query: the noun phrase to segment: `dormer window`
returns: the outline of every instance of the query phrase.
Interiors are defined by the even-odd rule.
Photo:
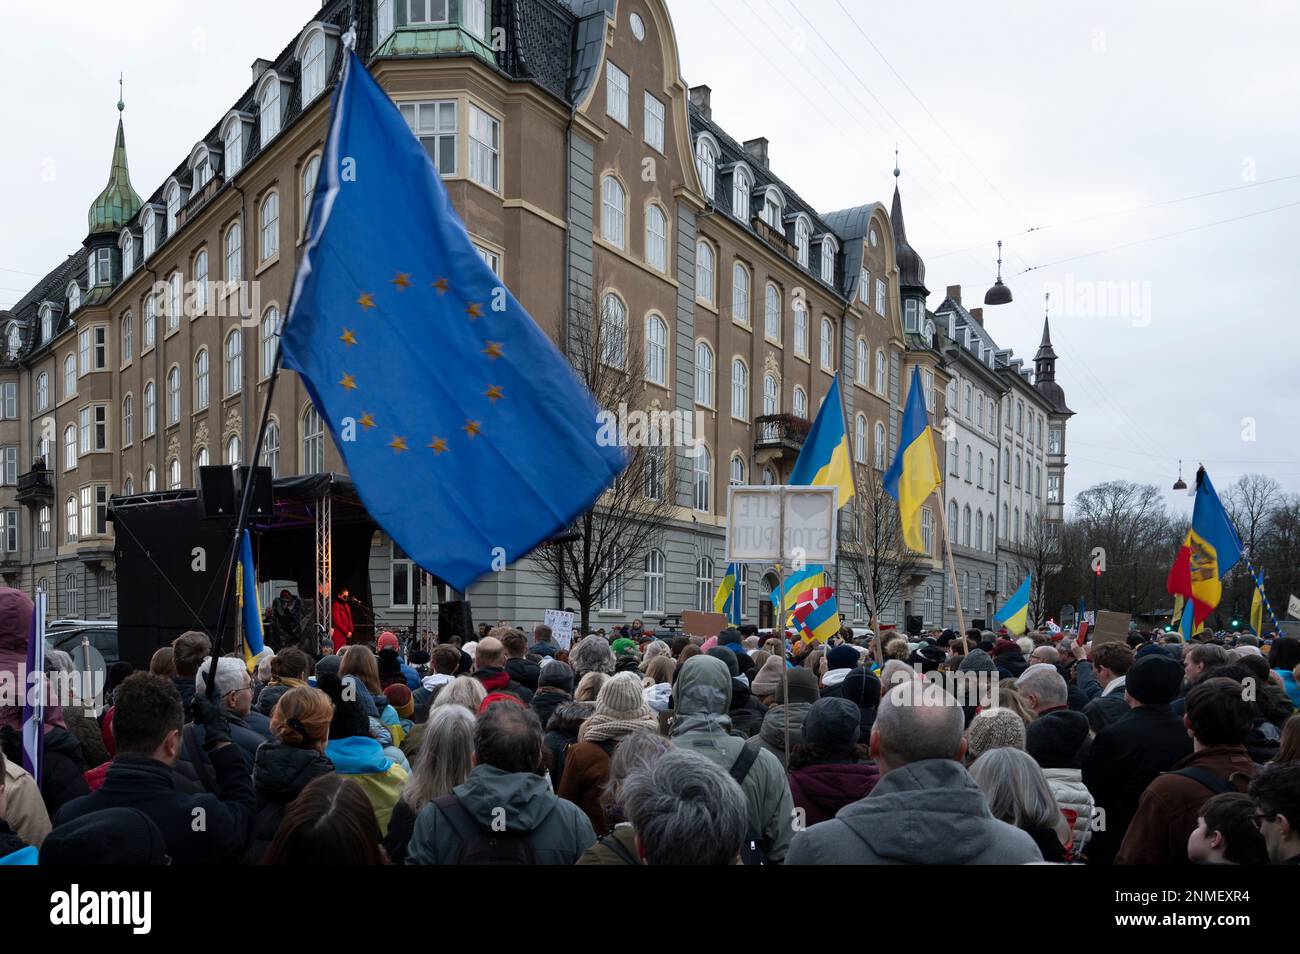
[[[181,201],[181,190],[178,182],[173,178],[167,185],[164,192],[164,198],[166,206],[166,216],[167,236],[169,237],[175,233]]]
[[[43,304],[40,310],[40,325],[41,343],[46,343],[52,338],[53,330],[53,317],[52,310],[48,304]]]
[[[795,224],[795,242],[797,253],[797,260],[799,265],[805,268],[809,267],[810,259],[811,224],[807,217],[801,214],[797,218]]]
[[[102,284],[111,284],[112,279],[111,258],[111,248],[96,248],[89,256],[89,288]]]
[[[836,242],[828,236],[823,238],[821,245],[820,277],[828,284],[834,284],[835,268],[835,258],[838,251]]]
[[[190,166],[192,173],[192,184],[191,195],[197,195],[211,181],[213,174],[213,164],[209,149],[205,143],[199,142],[191,153]]]
[[[762,220],[771,228],[782,232],[783,202],[780,192],[774,187],[768,187],[764,194],[763,208],[761,215]]]
[[[917,299],[909,298],[904,301],[904,319],[905,331],[912,332],[921,332],[921,304]]]
[[[244,123],[237,113],[228,116],[222,135],[225,174],[226,181],[230,179],[242,168],[243,156]]]
[[[308,38],[304,47],[301,59],[302,89],[302,99],[305,104],[315,98],[325,87],[326,70],[324,34],[318,30]]]
[[[752,177],[744,166],[738,166],[733,170],[732,195],[732,209],[734,216],[743,222],[749,223],[750,218],[750,194],[753,187]]]
[[[122,265],[122,273],[124,277],[130,275],[135,269],[134,251],[134,240],[129,228],[122,231],[119,241]]]
[[[143,217],[143,258],[147,259],[154,251],[156,244],[156,216],[151,208],[146,208]]]
[[[263,148],[279,133],[281,121],[281,94],[279,76],[273,71],[268,71],[258,97],[260,139]]]
[[[705,196],[712,202],[715,192],[716,171],[719,151],[711,136],[701,135],[697,140],[695,153],[697,170]]]
[[[11,324],[7,333],[6,352],[6,356],[7,360],[12,361],[16,360],[19,354],[21,347],[21,336],[18,328],[15,324]]]
[[[408,23],[412,24],[423,23],[439,24],[448,22],[448,5],[447,0],[408,0]]]
[[[81,291],[78,284],[75,280],[68,285],[66,294],[69,314],[81,306]]]

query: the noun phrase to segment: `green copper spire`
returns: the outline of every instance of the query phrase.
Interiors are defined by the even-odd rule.
[[[142,203],[130,183],[122,119],[120,115],[117,131],[109,182],[90,207],[88,215],[90,233],[117,232],[139,211]],[[120,94],[117,106],[120,114],[124,109],[124,103]]]

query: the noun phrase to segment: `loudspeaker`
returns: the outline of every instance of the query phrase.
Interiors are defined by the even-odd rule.
[[[438,622],[438,630],[439,640],[445,642],[452,636],[459,636],[463,644],[476,638],[469,601],[448,601],[439,603]]]
[[[982,630],[987,628],[985,619],[980,618],[970,621],[970,628]]]
[[[905,622],[907,633],[914,635],[918,635],[923,631],[924,620],[923,616],[915,615],[908,615]]]
[[[199,495],[205,518],[232,518],[237,516],[245,481],[252,479],[253,485],[249,513],[253,516],[267,516],[273,511],[273,496],[271,468],[242,466],[236,471],[234,467],[217,465],[199,467]]]

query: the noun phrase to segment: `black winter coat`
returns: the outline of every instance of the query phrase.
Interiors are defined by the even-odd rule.
[[[79,740],[70,731],[54,726],[47,726],[44,737],[41,792],[48,814],[52,819],[63,805],[90,792],[83,773],[87,770]],[[3,748],[6,758],[18,765],[22,764],[21,736],[10,727],[3,730]]]
[[[173,865],[236,863],[246,850],[257,800],[248,771],[237,746],[225,745],[208,754],[218,780],[219,793],[193,795],[177,791],[174,774],[167,765],[149,757],[119,754],[112,763],[101,789],[65,804],[53,820],[55,827],[98,810],[115,807],[138,808],[161,828]],[[203,819],[201,829],[196,830],[196,820]]]
[[[572,701],[572,695],[555,687],[547,686],[537,691],[534,695],[531,706],[543,727],[547,725],[556,708],[563,703]]]
[[[1082,781],[1094,797],[1097,808],[1105,811],[1105,827],[1095,833],[1087,848],[1089,863],[1110,865],[1118,851],[1143,793],[1152,780],[1192,753],[1193,745],[1181,718],[1171,712],[1169,705],[1144,705],[1131,710],[1127,715],[1098,733],[1082,766]]]
[[[537,689],[540,672],[540,666],[536,660],[528,657],[521,657],[508,659],[505,668],[507,672],[514,681],[521,684],[534,693]]]
[[[241,861],[245,864],[260,864],[278,829],[286,808],[313,779],[334,772],[333,762],[322,753],[315,750],[268,742],[262,745],[256,752],[252,777],[253,785],[257,795],[257,809],[252,825],[251,842]]]

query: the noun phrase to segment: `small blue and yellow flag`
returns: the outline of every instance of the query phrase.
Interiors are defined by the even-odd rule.
[[[264,639],[257,587],[257,579],[255,571],[249,531],[244,529],[240,553],[240,566],[237,578],[237,597],[240,609],[243,632],[244,658],[249,671],[253,671],[259,657],[264,651]]]
[[[1006,603],[995,615],[995,620],[1002,624],[1010,632],[1016,635],[1022,635],[1027,627],[1029,594],[1032,574],[1025,577],[1025,579],[1015,593],[1010,597]]]
[[[281,343],[284,367],[297,372],[340,453],[366,511],[416,563],[462,592],[484,574],[514,563],[590,508],[627,465],[627,447],[605,435],[597,404],[576,371],[484,260],[472,242],[425,147],[416,139],[391,98],[373,79],[355,52],[348,50],[337,90],[307,233]]]
[[[839,632],[841,623],[834,589],[830,587],[818,587],[801,595],[793,611],[793,618],[799,624],[801,637],[807,641],[823,643]]]
[[[904,413],[899,444],[893,461],[884,478],[884,488],[898,503],[905,542],[909,550],[927,553],[921,527],[921,508],[930,494],[940,486],[941,475],[929,423],[919,368],[914,366]]]
[[[787,618],[800,596],[808,591],[827,585],[827,578],[823,564],[809,564],[802,569],[793,571],[785,580],[782,589],[784,596],[784,606],[781,605],[781,591],[773,590],[770,594],[770,600],[775,608],[778,618]]]
[[[740,625],[742,612],[741,599],[741,592],[737,588],[739,579],[740,565],[736,563],[730,563],[714,597],[714,613],[724,613],[732,625]]]
[[[849,444],[840,395],[839,375],[836,374],[792,470],[789,483],[793,485],[838,486],[838,507],[844,507],[854,496],[854,485]]]

